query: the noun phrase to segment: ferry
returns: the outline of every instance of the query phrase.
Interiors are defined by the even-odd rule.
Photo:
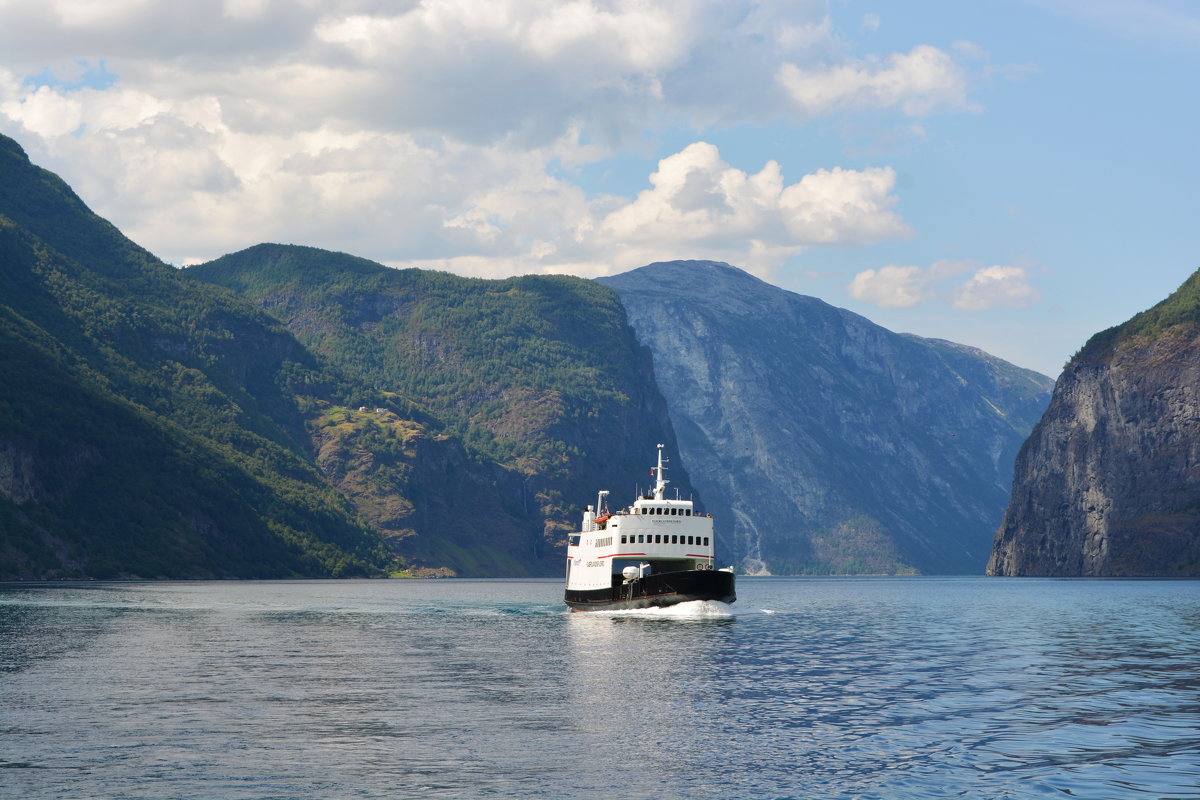
[[[580,531],[568,535],[565,603],[574,611],[616,610],[664,607],[695,600],[712,600],[730,603],[736,601],[733,567],[714,569],[713,516],[699,513],[691,500],[667,498],[663,446],[658,444],[658,465],[650,470],[655,477],[654,489],[638,497],[632,505],[612,513],[607,507],[608,491],[599,491],[596,506],[586,506]]]

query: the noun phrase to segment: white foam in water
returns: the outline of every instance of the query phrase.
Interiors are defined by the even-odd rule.
[[[640,609],[619,610],[591,613],[601,613],[626,616],[701,618],[721,618],[734,616],[734,611],[729,604],[712,600],[699,600],[681,603],[666,607],[656,607]]]

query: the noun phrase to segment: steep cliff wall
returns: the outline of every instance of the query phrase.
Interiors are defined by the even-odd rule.
[[[1200,327],[1196,320],[1200,287],[1200,272],[1167,300],[1123,325],[1096,335],[1068,365],[1056,386],[1050,406],[1017,457],[1010,505],[995,539],[987,574],[1021,576],[1200,576]]]
[[[740,560],[745,570],[790,573],[982,572],[1005,503],[1014,454],[1047,401],[1051,380],[962,345],[892,333],[853,313],[774,287],[726,264],[669,261],[600,280],[618,291],[640,340],[653,350],[655,372],[668,404],[684,458],[695,485],[718,516],[721,552]]]

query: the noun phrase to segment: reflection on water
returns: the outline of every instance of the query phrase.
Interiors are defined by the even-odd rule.
[[[1200,798],[1200,582],[1025,581],[973,579],[741,579],[736,605],[698,604],[662,611],[567,613],[557,581],[432,581],[42,585],[0,585],[0,796],[193,798],[340,797],[733,797]]]
[[[566,681],[580,759],[574,769],[591,786],[612,782],[614,775],[627,774],[626,796],[654,796],[653,788],[644,786],[645,775],[653,776],[653,786],[689,786],[687,794],[716,792],[719,797],[722,782],[711,766],[721,740],[695,736],[697,731],[710,728],[710,720],[721,700],[714,656],[725,648],[736,621],[730,606],[715,602],[692,602],[666,609],[575,613],[567,618],[569,665]]]

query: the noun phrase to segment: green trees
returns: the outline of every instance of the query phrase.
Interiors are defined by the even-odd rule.
[[[507,542],[501,551],[490,550],[494,570],[506,560],[526,571],[557,575],[561,565],[561,531],[575,524],[578,512],[600,486],[620,485],[644,472],[657,441],[673,441],[664,404],[657,391],[648,353],[637,344],[615,292],[593,282],[566,276],[527,276],[498,280],[472,279],[434,271],[392,269],[343,254],[296,246],[260,245],[187,270],[185,275],[231,288],[280,320],[307,348],[359,387],[363,405],[381,404],[459,446],[477,488],[471,500],[440,510],[457,483],[428,479],[420,464],[392,485],[393,492],[413,502],[412,530],[419,532],[396,543],[401,552],[418,560],[440,558],[462,572],[488,568],[478,550],[494,546],[487,536]],[[359,507],[378,506],[379,497],[343,486]],[[358,475],[354,482],[379,484],[379,476]],[[442,456],[429,449],[423,457],[435,465]],[[681,470],[672,478],[686,491],[687,479]],[[454,547],[433,546],[436,537],[455,543]]]
[[[0,475],[18,476],[0,483],[0,577],[269,577],[295,575],[382,574],[393,560],[377,535],[340,494],[327,485],[309,459],[299,392],[331,384],[322,367],[278,323],[225,291],[188,280],[134,245],[89,211],[58,178],[30,165],[13,141],[0,138],[0,342]]]

